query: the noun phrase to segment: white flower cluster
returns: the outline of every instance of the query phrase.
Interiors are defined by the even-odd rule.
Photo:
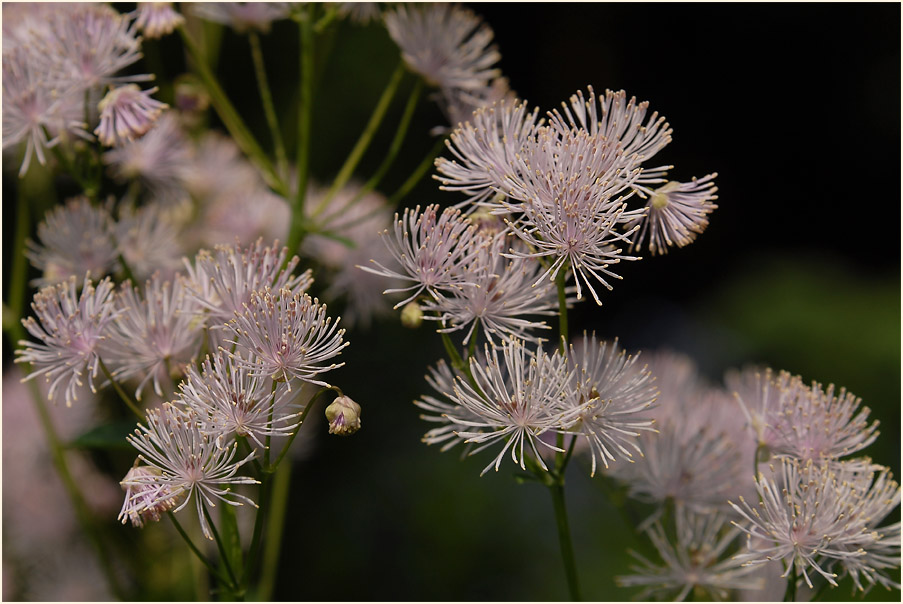
[[[101,143],[112,146],[140,137],[150,129],[165,105],[149,97],[156,89],[143,91],[133,83],[152,79],[149,75],[116,75],[141,58],[141,40],[133,14],[119,14],[108,5],[96,3],[50,4],[30,3],[4,8],[3,81],[3,149],[26,143],[19,175],[27,173],[33,155],[42,164],[46,164],[46,150],[73,136],[92,141],[88,123],[99,113],[101,121],[94,131]]]
[[[313,283],[309,271],[292,276],[299,258],[288,259],[287,250],[260,240],[250,246],[221,246],[212,253],[202,249],[192,264],[185,260],[187,271],[166,279],[155,273],[141,289],[126,281],[116,295],[109,277],[94,286],[88,275],[79,298],[75,279],[40,290],[32,306],[38,319],[30,317],[23,324],[42,343],[23,342],[16,361],[31,363],[34,370],[28,378],[44,375],[50,384],[49,397],[64,388],[66,404],[71,404],[86,374],[92,389],[101,367],[114,382],[136,381],[137,400],[148,385],[168,403],[147,412],[148,426],[141,426],[129,440],[140,452],[136,465],[121,483],[127,492],[120,517],[138,526],[173,508],[177,512],[194,499],[205,535],[210,536],[205,507],[218,499],[234,505],[250,499],[231,492],[229,485],[255,483],[254,478],[235,476],[240,467],[269,446],[271,437],[290,436],[300,423],[299,415],[307,401],[300,398],[303,383],[329,387],[320,374],[342,366],[332,361],[347,345],[337,321],[326,315],[326,307],[304,292]],[[238,438],[247,439],[250,452],[239,460],[236,456]],[[199,366],[195,365],[203,349],[213,351]]]

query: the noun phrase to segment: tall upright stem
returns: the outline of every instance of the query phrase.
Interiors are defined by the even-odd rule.
[[[562,558],[565,568],[571,601],[579,601],[580,599],[575,559],[571,540],[564,495],[563,477],[549,487],[553,500]]]
[[[279,127],[271,90],[266,73],[265,63],[258,33],[252,29],[248,34],[252,57],[261,100],[274,147],[277,165],[277,171],[282,179],[287,180],[288,176],[288,166],[285,149]]]
[[[267,524],[267,537],[262,568],[263,568],[258,595],[260,601],[270,601],[272,597],[281,550],[281,546],[288,499],[292,468],[291,459],[286,459],[277,469],[274,476],[273,492],[270,515]]]
[[[423,82],[418,79],[410,95],[395,135],[386,153],[384,160],[370,179],[361,188],[353,199],[349,201],[346,205],[331,212],[320,220],[320,224],[328,224],[332,217],[340,215],[344,212],[377,186],[391,166],[400,150],[422,90]],[[334,225],[335,230],[341,229],[343,225]]]
[[[256,164],[267,180],[269,185],[280,194],[286,197],[289,193],[285,183],[276,172],[272,164],[226,95],[196,44],[183,25],[179,30],[186,48],[193,59],[194,65],[202,83],[210,96],[213,107],[241,150]]]
[[[291,222],[287,245],[290,254],[294,254],[303,238],[306,220],[305,213],[305,201],[309,172],[309,161],[311,133],[314,67],[314,36],[312,20],[312,14],[308,14],[300,23],[300,87],[298,117],[298,141],[296,155],[297,189],[292,209]]]
[[[370,144],[386,113],[404,74],[404,63],[400,62],[393,73],[365,128],[323,199],[315,209],[312,215],[317,216],[327,208],[329,203],[348,181]]]

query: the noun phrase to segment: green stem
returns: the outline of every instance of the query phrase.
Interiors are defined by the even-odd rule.
[[[799,579],[799,575],[795,561],[791,558],[790,564],[793,566],[792,573],[789,573],[788,583],[786,589],[784,599],[785,602],[792,602],[796,601],[797,585]]]
[[[404,62],[400,62],[392,75],[388,84],[378,102],[365,128],[325,196],[314,210],[311,216],[316,217],[322,213],[336,194],[345,186],[369,146],[385,115],[405,72]]]
[[[223,584],[229,584],[226,579],[211,563],[207,558],[196,546],[170,510],[165,513],[167,514],[177,531],[194,554],[215,577]],[[230,589],[234,589],[234,585],[229,585]]]
[[[275,462],[270,466],[264,468],[267,473],[272,473],[277,469],[289,450],[302,425],[310,411],[313,407],[316,400],[320,395],[333,389],[331,388],[323,388],[318,393],[313,396],[307,404],[299,419],[299,425],[291,435],[281,451]]]
[[[230,562],[230,557],[226,551],[215,525],[210,515],[206,504],[202,503],[201,507],[205,518],[216,543],[219,552],[221,563],[225,567],[229,580],[229,587],[232,592],[238,594],[240,587]]]
[[[255,519],[249,554],[247,558],[243,574],[243,582],[248,585],[253,574],[256,570],[257,561],[259,554],[264,522],[267,517],[272,493],[272,479],[270,474],[264,473],[261,478],[260,499]]]
[[[564,356],[567,352],[568,322],[568,312],[566,302],[565,282],[566,282],[567,267],[566,264],[560,268],[556,277],[556,282],[558,294],[559,310],[559,324],[560,346],[561,352]]]
[[[412,190],[425,174],[433,165],[436,158],[445,147],[445,136],[436,141],[430,151],[424,158],[418,166],[405,182],[400,186],[398,190],[389,197],[388,201],[390,206],[395,206]]]
[[[135,403],[114,379],[110,371],[100,357],[98,357],[99,365],[106,378],[108,379],[119,396],[137,417],[141,421],[145,420],[145,414],[141,412]]]
[[[344,214],[347,209],[351,207],[365,195],[374,189],[385,175],[397,156],[408,129],[423,87],[423,81],[418,78],[409,97],[397,130],[383,161],[374,174],[345,206],[323,217],[320,222],[325,225],[335,216]],[[335,229],[342,229],[338,225]]]
[[[259,91],[267,123],[269,128],[275,151],[278,172],[283,181],[288,179],[288,164],[284,145],[279,127],[271,90],[268,81],[259,35],[252,29],[248,34],[252,57]]]
[[[563,477],[559,477],[557,483],[549,486],[553,501],[559,538],[561,553],[565,568],[571,601],[579,601],[580,599],[575,559],[570,534],[564,497]]]
[[[254,162],[261,171],[271,187],[280,195],[287,196],[288,192],[286,185],[278,175],[269,159],[245,124],[221,87],[197,46],[184,26],[179,28],[182,39],[193,60],[194,66],[202,83],[210,96],[212,103],[217,113],[241,150]]]
[[[262,568],[262,574],[258,594],[260,601],[270,601],[274,587],[281,549],[282,538],[285,531],[283,530],[287,507],[292,468],[291,459],[280,465],[274,475],[274,480],[271,512],[267,524],[267,536]]]
[[[272,425],[272,421],[276,397],[276,392],[278,385],[277,381],[273,380],[270,396],[270,403],[268,415],[268,425]],[[263,468],[265,469],[269,468],[270,449],[271,439],[271,435],[267,433],[265,440],[264,455]]]
[[[306,227],[305,201],[309,174],[309,162],[311,139],[314,66],[314,35],[310,14],[300,24],[300,72],[298,122],[298,141],[296,153],[297,188],[292,209],[291,222],[287,245],[290,255],[295,253],[303,238]]]

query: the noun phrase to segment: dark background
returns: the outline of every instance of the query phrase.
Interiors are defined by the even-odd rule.
[[[718,171],[719,205],[706,232],[690,247],[622,266],[623,280],[604,296],[602,308],[586,302],[571,311],[571,330],[593,329],[606,339],[617,336],[628,350],[670,348],[691,354],[709,380],[717,383],[726,369],[756,362],[800,374],[806,379],[839,384],[860,396],[882,425],[880,439],[865,452],[900,474],[900,6],[896,4],[680,4],[502,3],[470,5],[495,31],[503,71],[520,97],[548,111],[585,86],[625,90],[669,118],[675,139],[653,162],[676,165],[670,176],[681,181]],[[334,600],[561,600],[567,595],[549,496],[541,486],[514,484],[511,464],[479,478],[487,457],[463,460],[418,442],[428,427],[410,401],[430,390],[422,376],[443,354],[440,340],[427,329],[407,331],[391,318],[368,329],[349,331],[344,368],[330,377],[363,406],[363,430],[347,440],[328,436],[321,415],[304,428],[318,433],[310,457],[295,466],[275,599]],[[313,176],[328,183],[350,150],[398,60],[398,51],[381,27],[342,24],[322,64],[315,110]],[[568,505],[584,597],[594,600],[628,600],[635,592],[615,587],[613,577],[630,571],[627,548],[644,549],[585,469],[574,463],[568,484]],[[245,40],[226,30],[217,74],[254,131],[266,137]],[[278,109],[291,117],[298,71],[296,26],[283,21],[262,41]],[[432,145],[428,130],[444,121],[436,106],[421,101],[402,153],[384,184],[384,193],[392,193]],[[414,79],[408,76],[358,174],[366,179],[378,166]],[[156,59],[164,66],[162,81],[182,71],[180,41],[174,35],[158,44]],[[459,202],[426,178],[401,205]],[[875,588],[868,598],[899,600],[899,593]],[[827,593],[827,598],[848,599],[849,585]],[[289,116],[283,129],[296,131]]]

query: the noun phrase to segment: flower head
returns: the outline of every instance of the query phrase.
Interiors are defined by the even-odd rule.
[[[67,406],[77,399],[77,388],[82,385],[83,374],[87,374],[89,385],[94,389],[93,379],[97,376],[100,360],[98,353],[99,346],[106,336],[108,326],[120,311],[116,311],[112,298],[113,285],[109,278],[100,281],[95,288],[90,279],[86,278],[80,297],[76,293],[76,279],[72,276],[66,283],[45,287],[36,294],[32,306],[38,321],[31,317],[23,319],[23,324],[30,334],[42,342],[20,341],[15,362],[29,362],[35,368],[25,379],[43,375],[49,384],[48,398],[52,400],[61,385],[64,389],[64,395]]]
[[[169,511],[179,503],[184,492],[174,493],[169,485],[148,483],[141,482],[141,480],[152,480],[162,475],[162,470],[151,466],[135,464],[119,484],[126,493],[121,510],[118,517],[123,524],[130,520],[134,527],[142,528],[147,521],[158,522],[161,518],[163,513]]]
[[[470,118],[461,123],[452,131],[446,144],[454,157],[453,159],[439,158],[435,162],[440,175],[436,177],[440,182],[443,190],[460,191],[468,196],[468,201],[479,204],[486,202],[506,186],[506,177],[513,177],[518,166],[517,158],[527,141],[531,139],[542,122],[538,118],[538,107],[530,112],[527,103],[504,99],[474,112]]]
[[[48,34],[35,39],[36,50],[47,72],[52,74],[60,90],[96,90],[103,86],[121,82],[145,81],[152,78],[148,75],[116,76],[118,72],[141,59],[140,40],[129,15],[121,15],[107,5],[86,3],[66,12],[55,11],[50,15]]]
[[[437,87],[460,90],[476,90],[484,88],[489,82],[500,75],[500,70],[493,67],[500,59],[500,55],[491,43],[494,35],[490,27],[471,11],[456,5],[440,3],[421,6],[409,6],[402,4],[383,15],[387,30],[402,52],[402,56],[409,68],[423,76],[427,82]]]
[[[33,282],[38,285],[50,285],[75,277],[80,280],[88,273],[98,278],[111,272],[117,260],[117,252],[113,237],[113,220],[106,208],[92,205],[85,196],[68,199],[65,205],[56,208],[48,213],[38,227],[37,233],[40,244],[28,241],[26,255],[35,267],[43,271],[43,276]]]
[[[753,576],[755,569],[744,566],[730,556],[729,550],[735,549],[739,530],[730,526],[723,514],[695,514],[681,513],[676,515],[676,543],[669,539],[662,524],[657,521],[645,530],[662,559],[663,565],[656,564],[634,552],[630,553],[643,565],[631,567],[639,574],[617,577],[617,583],[622,586],[646,586],[638,598],[646,599],[655,594],[674,601],[684,601],[692,592],[695,599],[731,600],[729,591],[739,589],[758,589],[762,581]]]
[[[122,205],[119,209],[119,218],[114,227],[117,248],[136,279],[147,279],[157,272],[169,279],[180,265],[183,249],[179,226],[169,206],[158,203],[144,204],[136,209],[130,206]]]
[[[171,385],[171,380],[182,375],[189,364],[198,353],[202,339],[202,324],[198,321],[196,304],[189,296],[181,276],[170,282],[156,275],[146,282],[143,294],[128,282],[119,292],[117,299],[120,312],[109,335],[109,341],[105,347],[105,354],[116,379],[140,378],[135,394],[139,401],[145,387],[150,383],[159,397],[164,395],[163,383]]]
[[[659,394],[650,371],[645,367],[638,364],[639,356],[630,356],[618,346],[617,340],[610,344],[596,339],[594,334],[589,337],[584,336],[582,345],[576,349],[571,344],[568,362],[576,371],[576,387],[575,400],[577,404],[590,403],[570,430],[585,437],[592,451],[592,466],[591,475],[595,475],[597,458],[607,467],[609,460],[615,460],[615,454],[628,459],[635,453],[642,455],[637,438],[641,431],[655,431],[649,411]]]
[[[274,380],[287,382],[296,379],[322,386],[329,384],[315,378],[321,373],[340,367],[345,363],[323,365],[340,353],[349,343],[343,341],[344,329],[338,329],[338,321],[326,316],[326,307],[306,294],[283,288],[274,293],[268,288],[253,292],[243,312],[237,313],[228,326],[234,339],[227,342],[234,344],[237,352],[246,356],[232,355],[235,363],[248,369],[249,375],[270,377]]]
[[[712,202],[717,199],[714,179],[718,174],[711,174],[699,179],[694,178],[689,184],[670,180],[659,188],[649,191],[646,216],[626,225],[629,228],[641,223],[640,231],[633,243],[631,249],[639,250],[648,237],[648,249],[653,254],[665,254],[670,246],[684,247],[693,241],[708,226],[708,215],[718,207]]]
[[[414,299],[425,290],[436,298],[439,290],[450,289],[473,283],[468,274],[460,268],[468,265],[487,241],[475,235],[475,227],[457,210],[448,207],[440,213],[438,205],[429,205],[421,214],[419,205],[414,209],[406,209],[401,219],[396,215],[393,238],[387,229],[382,234],[385,245],[404,272],[397,272],[374,260],[370,260],[378,269],[361,266],[363,270],[383,276],[416,282],[411,287],[387,289],[384,293],[390,293],[415,290],[413,294],[394,307],[399,308]]]
[[[146,39],[157,39],[169,34],[184,23],[184,17],[174,9],[172,2],[139,2],[137,8],[137,17],[135,21],[135,27],[140,30]]]
[[[220,351],[212,359],[208,357],[203,363],[200,372],[193,366],[189,367],[186,379],[180,385],[179,399],[184,406],[193,410],[202,419],[204,432],[219,442],[227,441],[235,435],[249,438],[261,448],[265,446],[264,439],[269,436],[286,436],[298,427],[298,413],[293,403],[294,396],[286,385],[280,385],[273,391],[270,380],[251,374],[246,366],[233,362],[229,355]]]
[[[501,343],[502,360],[499,359],[498,349],[485,347],[486,364],[478,363],[473,357],[469,360],[475,384],[458,377],[454,384],[454,401],[477,419],[465,419],[465,414],[459,414],[455,421],[470,429],[458,432],[460,436],[477,445],[472,454],[504,441],[501,451],[483,471],[481,475],[493,467],[498,470],[505,454],[510,449],[512,459],[525,470],[524,448],[526,444],[543,470],[547,468],[536,446],[537,442],[554,451],[561,450],[538,437],[548,431],[564,431],[564,427],[573,423],[585,407],[568,405],[567,401],[572,387],[573,373],[567,366],[566,359],[556,352],[549,356],[540,349],[530,354],[522,341],[512,339]]]
[[[816,382],[807,387],[800,377],[782,371],[776,375],[769,369],[763,374],[753,368],[731,379],[736,389],[736,396],[751,427],[756,433],[760,447],[764,447],[771,455],[817,461],[838,459],[859,451],[875,441],[878,435],[878,421],[868,423],[869,408],[860,408],[861,399],[841,388],[838,392],[833,384],[825,388]]]
[[[543,270],[538,261],[531,258],[505,258],[503,255],[508,245],[509,237],[503,234],[494,237],[488,245],[481,247],[469,264],[461,266],[460,270],[469,276],[470,283],[464,284],[445,293],[437,292],[434,300],[424,302],[424,310],[433,311],[438,315],[426,314],[424,318],[442,321],[443,328],[439,332],[453,332],[469,328],[463,340],[466,345],[473,335],[476,325],[480,325],[487,340],[492,343],[495,337],[514,337],[535,341],[528,331],[532,329],[549,329],[545,321],[530,321],[525,315],[554,315],[558,304],[555,288],[549,281],[544,280],[534,287],[537,277]]]
[[[164,403],[161,408],[147,411],[147,426],[141,425],[127,439],[139,452],[138,460],[149,466],[150,470],[131,478],[130,483],[158,488],[159,496],[131,509],[132,513],[141,514],[149,505],[159,509],[168,499],[185,498],[173,511],[178,512],[194,499],[200,523],[205,537],[213,539],[206,517],[206,506],[216,506],[215,499],[231,505],[256,504],[245,496],[231,491],[233,484],[257,484],[253,478],[235,475],[239,468],[253,457],[254,451],[241,461],[235,461],[237,442],[223,447],[213,438],[204,433],[198,418],[194,413],[183,410],[170,403]]]
[[[24,155],[19,175],[23,177],[28,170],[32,158],[36,156],[41,166],[46,163],[45,150],[54,146],[59,140],[59,135],[69,132],[84,137],[90,137],[84,130],[84,112],[72,95],[59,95],[34,56],[34,49],[27,47],[19,47],[3,53],[2,68],[2,145],[4,149],[25,142]]]
[[[299,276],[293,276],[292,272],[300,260],[296,255],[287,261],[288,249],[280,246],[278,241],[271,246],[266,246],[261,238],[247,248],[239,245],[217,246],[213,253],[203,250],[197,255],[194,267],[186,261],[192,293],[200,305],[209,313],[211,327],[219,328],[232,319],[236,312],[243,312],[245,304],[250,301],[253,293],[268,288],[279,290],[285,288],[296,294],[305,291],[313,282],[310,269]]]
[[[872,483],[872,472],[858,463],[819,464],[810,460],[782,459],[779,468],[770,465],[770,473],[759,473],[755,483],[760,503],[753,507],[741,497],[739,505],[730,503],[746,522],[736,525],[750,536],[749,551],[736,557],[751,566],[777,559],[785,560],[785,577],[792,572],[801,573],[807,585],[813,587],[809,572],[816,572],[832,585],[837,586],[837,574],[831,570],[836,563],[856,574],[858,584],[860,573],[875,580],[882,569],[889,567],[882,558],[896,546],[896,564],[899,565],[899,541],[881,539],[898,531],[899,524],[883,535],[874,528],[899,502],[899,485],[884,478]],[[865,558],[873,547],[871,560]]]
[[[121,182],[139,178],[161,199],[170,200],[177,199],[183,195],[183,186],[182,173],[189,160],[189,146],[174,114],[169,111],[163,113],[145,135],[138,139],[123,144],[104,153],[102,158],[105,163],[110,165],[113,177]]]
[[[419,415],[425,421],[440,424],[429,430],[421,440],[429,445],[443,443],[441,448],[443,452],[466,440],[460,433],[468,431],[475,422],[482,422],[482,415],[473,412],[456,401],[455,388],[456,381],[459,377],[443,359],[434,367],[430,367],[426,379],[435,392],[443,396],[442,400],[430,395],[425,395],[414,401],[415,405],[430,413]],[[467,449],[472,449],[472,445],[468,445]]]
[[[120,146],[123,142],[133,140],[145,134],[153,125],[163,109],[168,108],[166,104],[153,99],[151,95],[158,90],[157,86],[148,90],[141,90],[136,84],[128,84],[112,88],[100,102],[98,106],[100,113],[100,123],[94,131],[101,143],[108,146]]]
[[[273,21],[280,20],[288,17],[290,10],[290,3],[286,2],[204,2],[191,4],[194,14],[204,19],[230,26],[238,33],[244,33],[250,30],[254,30],[264,33],[268,33]]]

